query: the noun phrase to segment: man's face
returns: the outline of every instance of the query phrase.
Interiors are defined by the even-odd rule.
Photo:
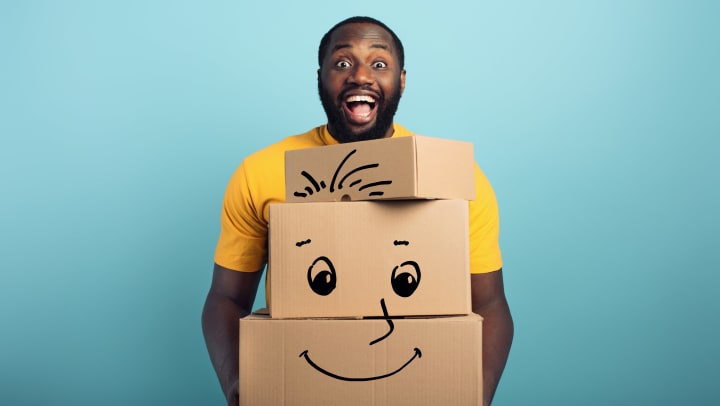
[[[330,132],[340,143],[388,137],[392,135],[393,118],[405,85],[405,71],[401,69],[391,35],[381,27],[373,24],[361,23],[352,23],[340,27],[332,33],[328,49],[318,74],[318,88],[323,107],[327,115]]]

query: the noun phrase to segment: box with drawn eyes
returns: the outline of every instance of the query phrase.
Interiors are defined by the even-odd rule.
[[[411,201],[334,202],[274,204],[270,207],[269,230],[268,294],[270,313],[273,318],[326,317],[377,317],[460,315],[471,313],[468,229],[468,202],[463,200],[415,200]]]
[[[474,179],[474,156],[472,143],[467,142],[415,135],[410,136],[340,144],[313,148],[285,151],[286,202],[291,203],[327,201],[357,201],[399,199],[450,199],[473,200],[475,196]]]

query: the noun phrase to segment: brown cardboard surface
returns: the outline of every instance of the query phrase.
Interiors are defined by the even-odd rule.
[[[334,201],[392,199],[416,199],[431,198],[471,200],[475,199],[474,178],[474,162],[473,147],[471,143],[423,136],[411,136],[358,142],[289,151],[285,154],[286,202]]]
[[[395,316],[459,315],[471,313],[468,235],[468,202],[463,200],[417,200],[411,201],[337,202],[278,204],[270,206],[269,236],[268,296],[272,318]],[[311,281],[325,285],[332,273],[335,287],[328,293],[313,290]],[[403,289],[411,287],[413,278],[418,282],[414,291]]]
[[[387,320],[362,320],[272,319],[266,316],[252,315],[240,320],[240,405],[270,405],[341,405],[386,406],[419,405],[482,405],[481,316],[472,314],[468,316],[429,318],[413,318],[393,320],[392,334]],[[383,336],[381,341],[369,344]]]

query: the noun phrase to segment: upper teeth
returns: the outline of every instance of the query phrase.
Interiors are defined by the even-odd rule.
[[[361,102],[374,103],[375,99],[369,96],[363,95],[352,95],[354,96],[349,96],[346,101],[349,103],[352,102]]]

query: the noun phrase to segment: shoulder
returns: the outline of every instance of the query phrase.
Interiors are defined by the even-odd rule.
[[[285,190],[284,192],[285,151],[310,147],[319,145],[318,134],[323,126],[312,129],[304,133],[293,135],[259,150],[247,156],[236,169],[231,178],[228,187],[231,195],[244,196],[264,208],[265,203],[284,200]]]
[[[397,123],[393,123],[394,133],[393,132],[393,137],[400,137],[416,135],[416,134],[412,132],[405,127]]]
[[[318,135],[322,127],[316,127],[306,132],[290,136],[255,152],[246,157],[242,164],[249,166],[265,166],[270,165],[274,166],[284,162],[284,152],[290,150],[313,147],[321,145]]]

